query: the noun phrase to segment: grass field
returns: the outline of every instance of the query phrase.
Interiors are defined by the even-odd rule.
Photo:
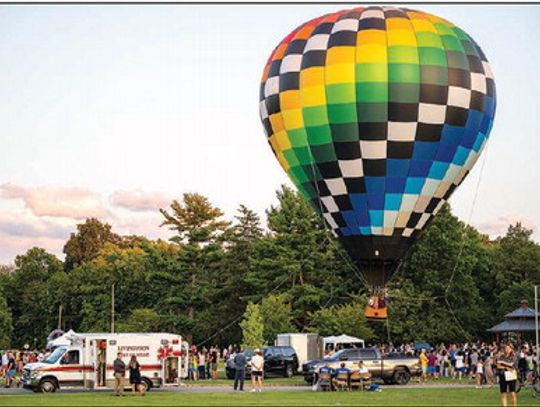
[[[170,392],[150,392],[144,398],[129,394],[122,398],[115,397],[110,393],[88,393],[66,394],[61,393],[46,395],[29,393],[21,395],[0,395],[0,405],[5,406],[112,406],[172,406],[193,405],[197,406],[212,405],[280,405],[296,406],[307,405],[341,405],[406,406],[435,406],[500,405],[498,389],[452,388],[398,388],[384,390],[380,393],[368,392],[343,392],[335,393],[300,391],[269,391],[261,393],[205,393],[201,394]],[[540,401],[533,398],[529,391],[523,391],[519,396],[519,405],[540,405]]]

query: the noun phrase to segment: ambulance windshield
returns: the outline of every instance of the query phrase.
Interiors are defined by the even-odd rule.
[[[67,350],[67,348],[65,347],[57,347],[53,352],[48,358],[43,361],[43,363],[46,363],[53,364],[57,362]]]

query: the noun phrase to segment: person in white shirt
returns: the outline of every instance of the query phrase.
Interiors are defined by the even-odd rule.
[[[484,372],[483,366],[484,368],[484,363],[482,359],[479,359],[476,365],[476,388],[482,388],[482,384]]]
[[[254,392],[258,391],[261,392],[262,390],[262,381],[264,373],[264,358],[262,357],[262,353],[259,349],[255,349],[254,354],[250,362],[251,369],[252,389],[251,391]]]
[[[465,369],[464,362],[464,358],[463,351],[462,353],[461,351],[457,353],[456,358],[456,365],[455,363],[456,370],[458,373],[458,379],[461,380],[462,378],[463,373]]]
[[[360,361],[358,364],[358,372],[363,375],[368,374],[369,374],[369,372],[368,368],[364,365],[363,361]]]
[[[1,376],[5,376],[6,370],[7,370],[8,360],[8,353],[7,351],[3,353],[1,359],[1,367],[0,365],[1,371],[0,369]]]

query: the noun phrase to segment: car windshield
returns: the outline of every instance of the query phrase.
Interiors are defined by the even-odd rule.
[[[339,357],[344,354],[346,350],[344,349],[343,349],[323,359],[330,361],[334,361],[339,360]]]
[[[46,359],[42,362],[45,363],[53,364],[57,362],[67,350],[67,348],[65,347],[60,347],[56,349],[55,349],[53,353]]]

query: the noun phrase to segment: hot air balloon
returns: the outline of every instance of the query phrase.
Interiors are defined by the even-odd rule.
[[[260,115],[268,141],[278,161],[302,194],[324,218],[327,225],[337,237],[379,300],[386,285],[411,246],[475,164],[488,138],[494,119],[496,99],[493,75],[484,53],[469,35],[448,21],[424,12],[392,7],[367,7],[341,11],[314,19],[300,26],[283,39],[273,51],[264,69],[260,90]],[[372,312],[372,316],[385,317],[385,312]]]

